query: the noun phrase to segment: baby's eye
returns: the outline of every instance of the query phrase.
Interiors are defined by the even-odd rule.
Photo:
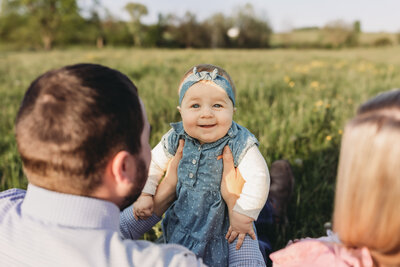
[[[220,104],[214,104],[213,107],[217,108],[221,108],[224,107]]]
[[[198,108],[201,106],[198,104],[193,104],[192,103],[191,108]]]

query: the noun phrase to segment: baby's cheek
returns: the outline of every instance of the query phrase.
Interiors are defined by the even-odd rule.
[[[182,117],[182,121],[184,130],[187,131],[191,126],[192,124],[193,126],[193,122],[192,122],[184,117]]]
[[[183,117],[182,118],[183,126],[190,127],[196,124],[196,116],[195,116],[191,114],[185,114],[181,116]]]
[[[232,118],[227,116],[228,117],[224,118],[223,123],[222,121],[221,125],[228,130],[231,126],[232,124],[232,120],[233,122]]]

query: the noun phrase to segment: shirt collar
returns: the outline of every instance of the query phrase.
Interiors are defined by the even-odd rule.
[[[187,135],[185,136],[194,139],[188,135],[184,130],[182,121],[178,122],[172,123],[170,123],[171,126],[178,135]],[[232,124],[227,134],[230,138],[234,138],[237,135],[238,131],[238,126],[236,122],[232,121]]]
[[[35,220],[40,220],[48,223],[52,223],[69,227],[100,229],[110,229],[118,231],[119,227],[119,209],[114,203],[107,201],[89,197],[66,194],[48,190],[31,184],[29,184],[21,209],[22,216],[28,216]]]

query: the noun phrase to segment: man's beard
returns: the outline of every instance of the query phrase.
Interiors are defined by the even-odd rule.
[[[129,206],[138,199],[145,184],[147,179],[148,174],[148,170],[145,163],[143,159],[136,157],[137,171],[136,176],[135,183],[131,185],[131,189],[129,193],[124,199],[122,203],[119,207],[121,211],[128,207]]]

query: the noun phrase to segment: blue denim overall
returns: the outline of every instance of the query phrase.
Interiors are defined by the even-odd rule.
[[[162,137],[162,143],[168,155],[175,155],[180,138],[185,140],[183,155],[178,168],[177,200],[168,209],[162,224],[165,238],[167,243],[175,243],[183,245],[202,258],[205,263],[210,266],[228,266],[228,243],[225,237],[229,227],[228,211],[220,193],[220,184],[222,176],[223,166],[222,159],[216,160],[222,153],[224,148],[228,143],[233,155],[235,167],[237,167],[249,148],[258,144],[257,139],[245,128],[233,122],[227,134],[216,142],[201,144],[195,139],[191,137],[184,131],[182,122],[171,123],[172,129]]]

